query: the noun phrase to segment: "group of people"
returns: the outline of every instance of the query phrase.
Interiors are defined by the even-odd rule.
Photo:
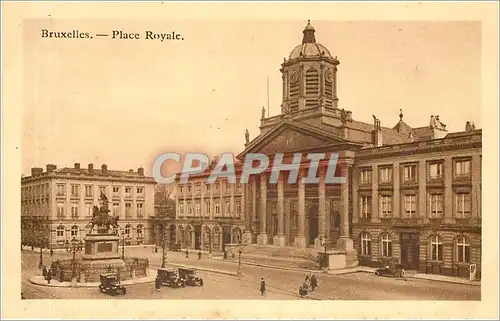
[[[316,276],[313,274],[311,277],[307,276],[306,277],[303,284],[301,286],[299,290],[299,295],[302,297],[306,296],[308,294],[309,290],[314,291],[317,286],[318,286],[318,282]]]
[[[47,281],[47,282],[49,285],[52,278],[53,274],[51,267],[50,269],[49,267],[48,271],[45,265],[42,270],[42,275],[45,281],[46,279]]]

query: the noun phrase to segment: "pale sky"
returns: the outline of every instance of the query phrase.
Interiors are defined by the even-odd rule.
[[[241,153],[245,141],[244,132],[248,127],[251,140],[259,134],[261,107],[267,107],[266,76],[270,82],[270,116],[279,114],[282,95],[280,65],[294,47],[301,43],[303,29],[307,22],[306,16],[303,21],[192,21],[176,22],[143,20],[31,20],[23,26],[24,39],[23,56],[24,61],[23,82],[24,90],[22,150],[22,173],[29,174],[31,167],[44,167],[49,162],[63,168],[79,161],[83,167],[92,162],[96,168],[105,163],[110,169],[127,170],[143,166],[149,176],[154,158],[162,153],[200,151],[212,155],[228,152]],[[313,20],[317,41],[327,47],[339,59],[338,80],[339,107],[352,111],[354,119],[372,124],[372,113],[380,119],[382,126],[393,127],[398,121],[399,108],[403,109],[404,121],[413,127],[428,126],[430,115],[438,115],[450,132],[462,131],[467,120],[474,121],[477,127],[481,127],[481,24],[473,22],[331,22]],[[93,33],[110,33],[114,29],[140,33],[142,38],[146,30],[162,32],[176,31],[184,37],[185,41],[117,40],[106,38],[87,40],[63,39],[40,39],[40,28],[62,31],[76,30]]]

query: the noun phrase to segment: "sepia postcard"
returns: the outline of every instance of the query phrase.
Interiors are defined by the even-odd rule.
[[[498,3],[381,2],[377,3],[298,2],[194,3],[155,2],[143,3],[8,3],[2,3],[2,318],[123,319],[331,319],[498,318]]]

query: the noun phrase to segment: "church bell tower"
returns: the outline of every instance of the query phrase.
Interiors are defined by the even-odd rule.
[[[336,57],[332,56],[327,48],[316,41],[314,28],[308,20],[307,25],[303,31],[303,36],[302,43],[294,48],[290,54],[288,60],[285,58],[281,69],[283,85],[283,91],[282,114],[292,114],[307,110],[320,108],[331,109],[337,109],[338,98],[337,97],[337,66],[339,62]]]

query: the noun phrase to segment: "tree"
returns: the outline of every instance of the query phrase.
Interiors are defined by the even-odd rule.
[[[168,185],[157,185],[155,192],[155,216],[159,216],[166,217],[174,219],[175,217],[175,201],[173,193],[174,187],[171,183]]]

